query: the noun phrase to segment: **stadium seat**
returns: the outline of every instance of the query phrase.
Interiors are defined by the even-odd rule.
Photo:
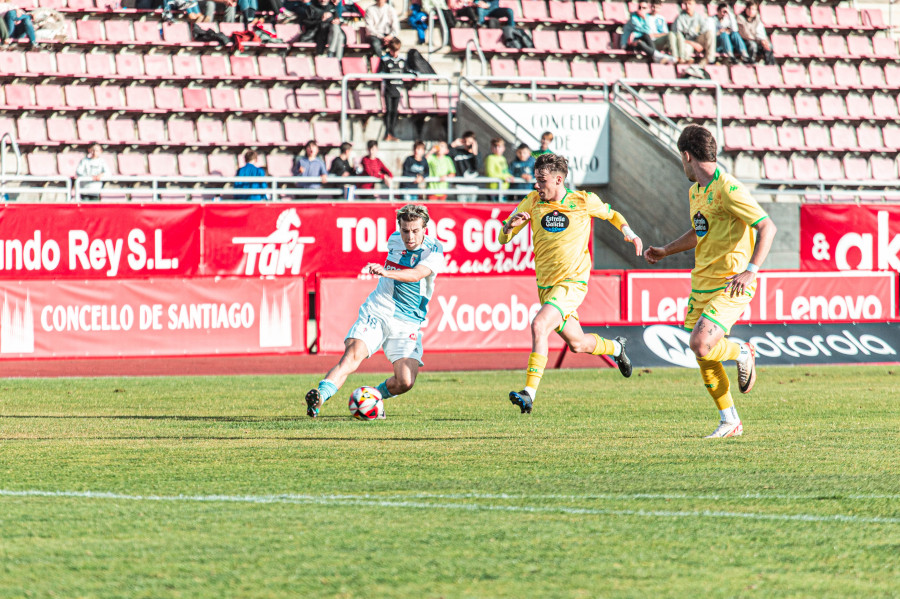
[[[598,2],[588,1],[574,1],[576,21],[585,24],[599,24],[603,19],[600,9],[600,5]]]
[[[125,88],[126,105],[130,110],[147,111],[155,111],[155,106],[152,88],[140,85],[133,85]]]
[[[810,82],[814,87],[827,88],[831,88],[835,86],[835,74],[831,66],[823,63],[810,63],[808,70],[809,70]]]
[[[51,58],[52,54],[47,52],[30,51],[25,53],[26,64],[27,72],[32,74],[47,75],[56,72],[52,65]],[[7,72],[0,70],[3,74]]]
[[[874,112],[871,102],[867,96],[857,93],[850,93],[846,99],[846,107],[848,116],[854,119],[868,119],[874,117]]]
[[[820,124],[811,124],[804,127],[804,139],[807,147],[814,150],[824,150],[832,146],[829,130],[824,126]]]
[[[859,65],[859,80],[863,87],[878,89],[883,89],[886,85],[884,71],[880,65],[869,63],[864,63]]]
[[[63,94],[62,86],[53,84],[42,84],[34,86],[35,102],[36,106],[42,109],[47,109],[58,110],[65,106],[66,104]]]
[[[624,69],[621,62],[612,62],[604,61],[598,63],[598,74],[600,79],[610,84],[624,77]]]
[[[747,117],[757,119],[764,119],[769,117],[768,105],[766,97],[756,92],[747,92],[742,95],[743,107],[743,114]],[[736,118],[741,115],[730,115]]]
[[[146,157],[143,153],[128,152],[126,153],[121,153],[117,156],[118,168],[120,174],[124,176],[144,176],[148,174]]]
[[[213,54],[203,54],[200,58],[202,73],[204,78],[219,79],[229,78],[230,72],[225,55]]]
[[[211,104],[214,109],[228,111],[238,111],[239,105],[234,87],[218,87],[210,89]]]
[[[500,77],[509,78],[517,76],[515,61],[509,58],[493,57],[490,61],[490,65],[491,75],[494,77]]]
[[[793,174],[793,178],[798,180],[805,181],[814,182],[818,180],[818,172],[815,161],[812,157],[796,154],[792,154],[790,158],[790,169]]]
[[[900,89],[900,64],[892,63],[887,63],[884,67],[886,86],[890,89]]]
[[[117,44],[131,44],[134,40],[134,36],[132,29],[131,21],[122,19],[109,19],[104,22],[105,28],[105,39],[109,42],[113,42]]]
[[[549,22],[549,18],[547,4],[541,0],[522,0],[522,17],[524,21],[533,22]]]
[[[725,147],[729,150],[746,150],[751,148],[751,138],[749,128],[739,125],[728,125],[723,128]]]
[[[674,65],[669,64],[651,63],[650,65],[650,74],[652,79],[659,80],[672,80],[677,79],[677,73]]]
[[[138,138],[142,143],[148,143],[165,144],[167,137],[165,131],[165,125],[163,120],[159,118],[145,117],[138,120],[137,124]]]
[[[451,46],[451,50],[454,52],[460,52],[465,51],[466,46],[469,41],[475,39],[476,31],[473,29],[466,29],[457,27],[450,30]]]
[[[571,74],[568,61],[565,61],[548,59],[544,64],[545,76],[559,80],[566,80],[571,78]]]
[[[586,48],[592,53],[606,53],[611,49],[612,43],[610,32],[600,30],[602,31],[585,31],[585,40]]]
[[[209,174],[213,176],[234,177],[237,170],[237,162],[234,155],[225,153],[212,153],[207,158],[208,160]]]
[[[633,62],[629,61],[624,64],[625,76],[626,79],[646,80],[651,78],[649,66],[647,63],[641,62]]]
[[[308,57],[303,55],[295,55],[285,57],[285,68],[287,76],[307,79],[313,77],[314,74]]]
[[[672,90],[662,95],[662,106],[666,116],[670,118],[684,118],[692,113],[692,109],[688,105],[688,98],[683,92],[676,90]],[[691,102],[694,102],[694,97],[700,95],[696,93],[690,94]]]
[[[89,108],[95,106],[95,101],[92,87],[88,85],[65,85],[66,104],[71,107],[80,108]]]
[[[136,133],[136,122],[131,118],[123,116],[111,118],[107,121],[107,129],[109,141],[112,143],[124,144],[138,141]]]
[[[178,174],[178,164],[175,156],[169,153],[158,152],[148,155],[149,174],[158,177],[170,177]]]
[[[559,53],[561,50],[556,30],[538,30],[532,32],[535,49],[537,51],[551,53]]]
[[[848,54],[854,58],[868,58],[874,56],[871,39],[869,37],[858,35],[847,35]]]
[[[768,97],[768,101],[769,113],[774,117],[786,118],[793,117],[795,113],[793,102],[790,96],[782,92],[771,92]]]
[[[337,58],[324,56],[316,56],[314,59],[315,73],[318,78],[323,79],[330,79],[339,80],[342,76],[341,65]]]
[[[778,146],[778,141],[775,126],[758,124],[750,127],[750,136],[752,147],[757,150],[766,151],[775,150]]]
[[[85,157],[84,153],[71,151],[61,152],[56,154],[57,166],[57,170],[58,174],[63,176],[74,177],[76,174],[77,167],[80,161]]]
[[[723,86],[727,86],[731,85],[731,82],[729,68],[723,65],[707,65],[705,68],[711,79]]]
[[[818,4],[810,7],[811,22],[813,26],[821,28],[832,28],[836,23],[836,19],[834,11],[830,5]]]
[[[785,19],[785,24],[789,27],[801,29],[811,25],[811,20],[805,6],[799,5],[785,5],[784,9]]]
[[[24,54],[20,52],[2,51],[0,54],[0,72],[5,74],[20,73],[26,72],[26,66]]]
[[[160,86],[153,88],[154,103],[155,107],[161,110],[177,110],[183,108],[182,92],[177,88],[165,86]]]
[[[77,131],[79,142],[97,142],[101,143],[106,142],[108,138],[105,119],[98,116],[94,116],[82,115],[77,122]]]
[[[74,117],[54,115],[49,117],[46,122],[47,132],[47,138],[51,141],[66,143],[75,143],[78,139],[75,121]]]
[[[217,119],[201,117],[196,121],[197,137],[199,142],[207,144],[223,145],[226,141],[226,137],[224,123]]]
[[[182,47],[187,44],[193,43],[189,23],[182,21],[177,21],[169,23],[163,22],[162,27],[162,37],[165,42],[171,44],[176,44]]]
[[[837,94],[833,93],[824,93],[820,98],[820,103],[822,111],[822,115],[827,118],[832,118],[839,119],[848,116],[846,105],[844,98]]]
[[[667,94],[663,96],[663,100],[667,116],[670,112],[669,105],[674,110],[684,110],[678,116],[685,116],[689,114],[696,118],[709,119],[715,118],[716,114],[716,109],[715,96],[709,93],[697,90],[690,93],[689,98],[690,107],[689,113],[687,107],[682,107],[679,100],[673,97],[669,100],[677,103],[673,106],[666,103],[666,97],[674,94]],[[675,92],[674,95],[683,97],[681,93]]]
[[[842,165],[840,159],[834,156],[824,154],[820,154],[816,159],[816,164],[819,176],[823,180],[838,180],[844,178]]]
[[[324,112],[326,107],[323,96],[320,90],[316,89],[307,89],[297,90],[279,87],[268,90],[268,97],[269,105],[273,110],[294,112],[299,110],[299,106],[302,106],[304,112]]]
[[[184,78],[197,78],[201,76],[202,72],[200,68],[200,64],[195,55],[187,54],[177,54],[172,57],[173,70],[176,76]]]
[[[270,176],[284,177],[288,177],[292,175],[292,170],[294,157],[286,154],[270,154],[266,156],[266,165],[267,171]]]
[[[262,77],[277,79],[283,78],[287,75],[283,58],[279,56],[268,56],[262,55],[257,58],[257,66],[259,70],[259,75]]]
[[[742,88],[755,87],[758,83],[756,70],[752,66],[744,65],[735,65],[731,67],[731,79],[734,85]]]
[[[888,59],[895,59],[898,57],[897,46],[897,42],[889,37],[874,37],[872,40],[874,57]]]
[[[831,137],[831,147],[838,151],[849,151],[858,147],[855,128],[841,123],[837,123],[832,126],[830,131]]]
[[[900,125],[894,124],[888,124],[883,128],[882,133],[885,147],[891,150],[900,150]]]
[[[741,104],[741,97],[735,94],[723,93],[720,99],[720,110],[722,118],[727,119],[742,119],[747,116]]]
[[[840,82],[841,86],[845,88],[851,87],[855,88],[860,86],[859,73],[855,64],[844,62],[839,62],[834,65],[834,73],[836,81]]]
[[[291,43],[300,36],[301,29],[299,24],[276,24],[275,29],[278,38],[288,43]],[[347,37],[347,44],[350,45],[355,44],[357,39],[355,32],[352,27],[344,26],[344,30]]]
[[[36,104],[33,95],[33,86],[22,84],[9,84],[4,86],[5,98],[5,105],[12,108],[21,108],[32,107]]]
[[[793,35],[785,34],[771,34],[771,40],[772,50],[776,56],[791,57],[797,55],[796,42]]]
[[[775,181],[782,181],[791,179],[791,175],[788,161],[785,157],[771,154],[766,154],[763,159],[764,174],[767,179]]]
[[[327,112],[340,112],[342,100],[341,97],[341,90],[336,88],[330,88],[325,90],[325,107]],[[404,108],[403,97],[401,97],[400,106]]]
[[[160,33],[160,25],[159,21],[147,20],[149,21],[134,21],[133,24],[135,41],[140,43],[149,44],[159,43],[162,39]]]
[[[32,152],[27,155],[27,159],[29,174],[36,176],[57,176],[57,162],[52,154],[45,152]]]
[[[96,54],[88,54],[85,56],[86,68],[86,73],[93,78],[106,78],[114,75],[116,71],[111,55],[104,53],[98,53]]]
[[[284,132],[281,122],[277,119],[265,118],[256,119],[255,127],[257,139],[272,144],[282,143],[285,141]],[[228,138],[231,138],[230,133]]]
[[[806,69],[801,65],[797,63],[786,63],[782,65],[782,78],[785,85],[789,87],[805,87],[807,84],[807,78]]]
[[[769,28],[782,26],[786,24],[784,10],[781,5],[768,3],[762,3],[759,8],[760,16],[764,24]]]
[[[868,152],[883,151],[885,147],[881,129],[870,124],[861,124],[856,131],[858,142],[858,146],[861,151]]]
[[[843,172],[846,179],[857,181],[869,180],[869,163],[864,157],[848,155],[842,159]]]
[[[580,30],[566,30],[558,32],[559,47],[563,53],[587,53],[587,48],[585,42],[584,36]]]
[[[84,62],[82,58],[82,54],[73,52],[67,53],[60,52],[56,54],[56,73],[62,75],[79,76],[86,73]]]
[[[368,62],[364,56],[346,56],[341,59],[341,67],[344,75],[353,74],[364,75],[369,73],[369,69]]]
[[[881,120],[892,120],[900,118],[900,112],[898,112],[898,104],[894,97],[881,93],[875,93],[872,98],[874,118]]]
[[[311,139],[311,130],[309,121],[293,118],[286,118],[283,122],[285,138],[291,140],[292,144],[302,145]]]
[[[169,55],[159,54],[149,54],[144,57],[144,71],[147,76],[156,78],[163,77],[169,77],[173,75],[173,70]]]
[[[817,120],[821,118],[822,114],[817,97],[807,94],[798,93],[794,96],[795,110],[795,115],[802,119],[810,119]]]
[[[844,58],[848,53],[846,39],[843,35],[833,34],[822,36],[822,56],[829,58]]]
[[[192,144],[197,141],[196,130],[193,121],[187,118],[173,117],[168,120],[167,125],[168,139],[170,143],[177,144]]]
[[[226,135],[228,143],[233,145],[248,146],[255,144],[258,138],[254,138],[254,131],[253,122],[248,119],[243,119],[231,118],[225,124]],[[264,143],[271,143],[276,140],[270,140],[263,138],[258,141]],[[199,131],[199,123],[198,125],[198,133]]]
[[[868,8],[862,10],[862,24],[865,26],[877,29],[882,29],[886,28],[884,20],[883,14],[880,8]]]
[[[121,76],[132,78],[139,78],[144,74],[143,67],[143,61],[140,55],[134,54],[127,54],[121,53],[115,55],[116,73]]]
[[[179,172],[181,176],[187,176],[200,177],[208,174],[208,167],[205,155],[194,152],[182,152],[177,158]]]
[[[841,27],[848,29],[856,29],[860,27],[860,13],[855,7],[837,6],[835,8],[836,23]]]
[[[627,4],[623,2],[604,1],[602,4],[603,14],[606,20],[618,23],[624,23],[628,20],[629,12]]]
[[[374,112],[379,112],[383,110],[382,102],[380,96],[376,90],[366,89],[358,89],[353,91],[353,96],[356,110],[363,114]]]
[[[408,107],[414,111],[434,111],[435,106],[433,93],[410,90],[408,93]]]
[[[240,106],[244,111],[265,111],[269,109],[272,95],[278,88],[272,88],[267,91],[261,88],[254,86],[249,86],[239,90]],[[272,104],[272,109],[278,109],[278,107]]]
[[[231,71],[231,76],[244,79],[245,78],[253,78],[257,76],[254,61],[250,56],[237,56],[233,55],[230,57]]]
[[[195,110],[201,110],[205,111],[210,109],[209,99],[206,88],[184,88],[182,91],[184,106],[186,109]]]
[[[543,62],[537,59],[525,58],[520,58],[517,62],[518,72],[520,77],[544,77]]]
[[[898,180],[898,164],[895,155],[886,156],[884,155],[872,155],[869,160],[872,178],[879,181]]]
[[[795,125],[782,125],[777,128],[777,132],[778,146],[783,149],[792,151],[802,149],[806,147],[803,129]]]
[[[95,43],[104,41],[105,37],[103,31],[102,22],[95,20],[79,20],[75,22],[77,38],[79,42],[86,43]]]
[[[342,143],[339,125],[336,121],[329,121],[317,120],[313,125],[313,130],[315,134],[315,138],[319,145],[325,147],[337,147]]]

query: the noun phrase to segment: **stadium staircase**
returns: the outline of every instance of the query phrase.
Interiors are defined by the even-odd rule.
[[[900,54],[890,26],[897,21],[888,2],[859,5],[847,2],[766,2],[761,11],[774,46],[776,66],[709,65],[712,84],[686,85],[683,66],[652,64],[616,47],[629,8],[624,2],[534,0],[500,0],[514,11],[518,24],[531,31],[536,48],[516,51],[502,45],[499,29],[457,27],[444,36],[438,26],[422,49],[442,79],[420,83],[404,94],[401,102],[402,142],[381,145],[392,167],[408,152],[412,138],[444,139],[455,122],[446,116],[457,108],[457,77],[477,77],[495,98],[526,87],[532,90],[524,101],[581,102],[587,90],[606,82],[610,100],[630,116],[639,127],[671,146],[671,127],[693,122],[721,128],[724,166],[742,178],[770,184],[773,199],[892,199],[900,176]],[[24,173],[47,179],[71,177],[90,143],[102,143],[115,173],[131,176],[232,176],[246,147],[260,151],[272,176],[289,176],[293,158],[309,138],[330,152],[347,139],[362,151],[366,140],[382,137],[383,102],[361,22],[345,25],[349,43],[342,60],[314,55],[312,44],[295,43],[300,26],[287,22],[275,27],[282,44],[247,43],[242,51],[192,41],[187,21],[161,24],[160,11],[138,11],[108,0],[35,0],[37,6],[59,9],[69,19],[68,41],[42,40],[39,50],[29,52],[21,41],[0,51],[0,135],[9,134],[22,150]],[[829,182],[828,193],[783,194],[796,182]],[[237,24],[203,24],[229,34],[243,27]],[[405,28],[401,37],[406,48],[415,44],[414,32]],[[662,13],[674,21],[678,4],[666,2]]]

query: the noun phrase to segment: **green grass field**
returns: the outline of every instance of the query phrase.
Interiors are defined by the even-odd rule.
[[[344,398],[355,385],[379,383],[380,377],[355,376],[315,421],[306,418],[302,394],[319,379],[309,376],[4,380],[0,397],[0,597],[412,597],[898,597],[900,586],[900,367],[762,368],[755,392],[737,399],[746,434],[734,440],[702,440],[716,425],[718,416],[696,372],[671,369],[646,370],[626,381],[615,371],[548,371],[532,415],[521,415],[506,399],[507,390],[521,388],[521,372],[423,373],[410,395],[386,402],[387,420],[370,424],[349,419]]]

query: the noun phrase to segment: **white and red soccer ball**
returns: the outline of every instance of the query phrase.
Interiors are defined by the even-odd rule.
[[[369,386],[363,386],[354,390],[351,394],[348,404],[351,415],[357,419],[366,420],[385,419],[384,407],[381,395],[377,389]]]

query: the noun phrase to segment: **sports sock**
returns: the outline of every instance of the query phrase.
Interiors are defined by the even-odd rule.
[[[536,393],[537,389],[527,386],[523,389],[528,393],[532,400],[534,400],[536,396]]]
[[[720,414],[720,420],[731,423],[740,421],[736,408],[733,406],[724,410],[719,410]]]
[[[540,383],[548,357],[537,353],[531,353],[529,357],[525,386],[534,399],[534,394],[529,390],[533,389],[535,393]]]
[[[703,358],[708,361],[716,361],[721,362],[729,360],[737,360],[740,353],[740,345],[733,341],[723,338],[710,350],[710,352]]]
[[[327,379],[323,379],[318,386],[318,390],[323,403],[336,394],[339,388],[331,381]]]
[[[375,387],[381,395],[382,399],[386,399],[394,396],[388,389],[386,383],[387,383],[387,379]]]
[[[622,346],[618,341],[606,339],[594,333],[589,334],[595,338],[596,338],[597,342],[595,349],[591,353],[594,355],[606,355],[619,356],[622,350]]]
[[[721,362],[697,358],[702,378],[706,387],[717,407],[720,411],[724,411],[734,406],[733,398],[730,393],[730,383],[724,368]]]

